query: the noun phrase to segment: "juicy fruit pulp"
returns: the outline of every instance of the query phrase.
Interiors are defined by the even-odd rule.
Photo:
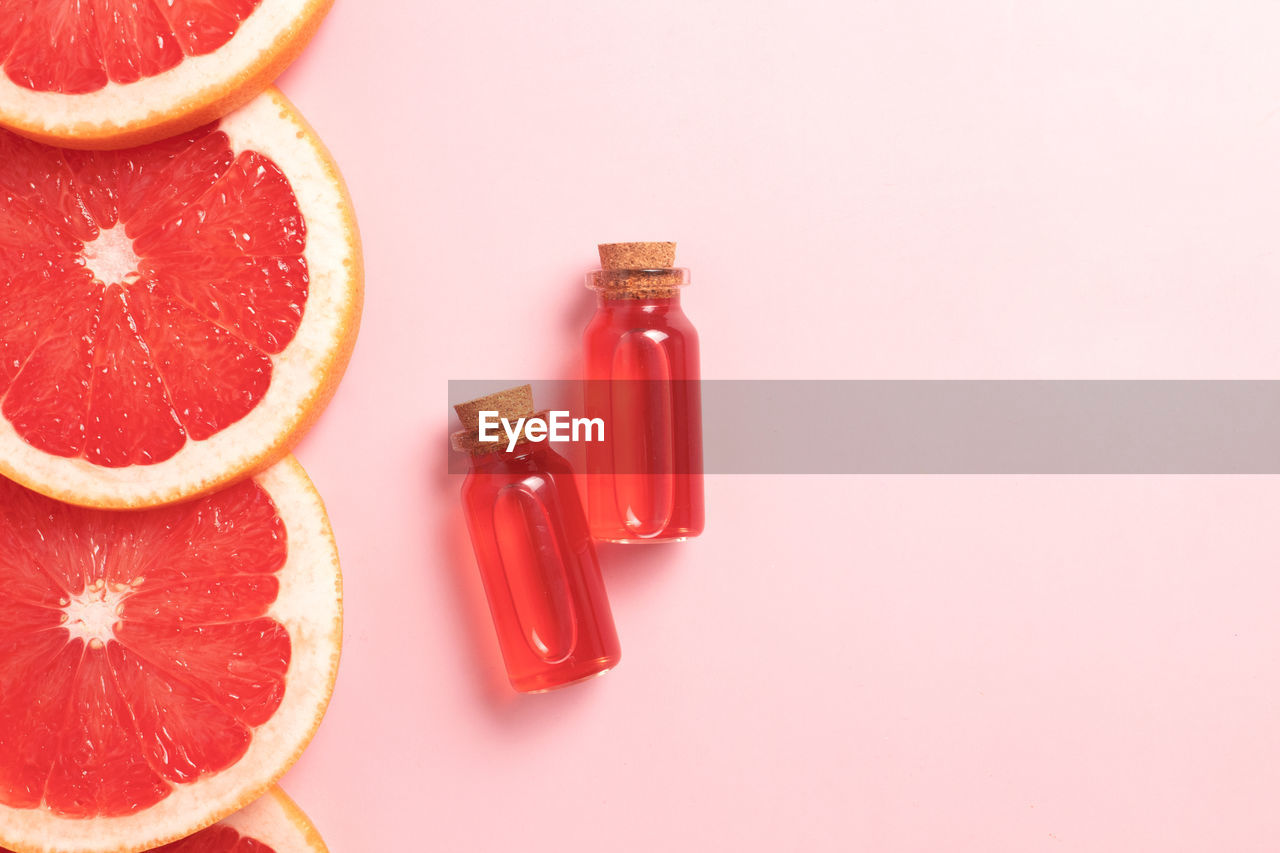
[[[0,479],[0,803],[16,808],[41,807],[71,818],[126,815],[155,805],[179,786],[230,767],[245,754],[257,728],[272,717],[283,698],[292,649],[288,630],[267,614],[279,591],[277,575],[287,556],[286,530],[267,491],[250,480],[193,502],[141,512],[118,513],[67,506]],[[178,850],[256,850],[251,847],[174,847]]]
[[[98,91],[111,82],[125,85],[176,67],[185,57],[209,54],[229,42],[243,22],[260,4],[262,0],[0,0],[0,59],[9,80],[31,90],[76,94]]]
[[[105,468],[152,464],[172,457],[189,440],[205,440],[249,413],[270,387],[274,355],[284,350],[299,329],[308,294],[305,224],[287,176],[272,160],[254,151],[233,152],[227,134],[210,126],[159,143],[120,151],[79,152],[47,147],[0,130],[0,413],[30,446],[60,457],[79,457]]]

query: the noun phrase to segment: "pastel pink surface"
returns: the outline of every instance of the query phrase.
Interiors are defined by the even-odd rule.
[[[366,241],[368,296],[362,335],[343,388],[298,454],[327,498],[346,572],[347,639],[339,686],[324,727],[286,783],[336,850],[538,850],[1269,851],[1280,828],[1280,729],[1275,725],[1280,484],[1269,478],[708,478],[708,533],[688,545],[600,551],[625,651],[615,674],[559,693],[519,698],[506,687],[458,505],[459,480],[446,475],[447,379],[559,377],[573,372],[591,297],[579,284],[598,241],[672,239],[695,276],[685,304],[702,335],[706,378],[1269,378],[1279,374],[1280,258],[1280,83],[1273,50],[1280,9],[1270,4],[1028,3],[808,2],[338,3],[310,49],[281,82],[334,151],[352,188]]]

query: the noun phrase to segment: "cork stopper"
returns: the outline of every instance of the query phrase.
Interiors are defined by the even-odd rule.
[[[688,270],[674,267],[676,242],[623,242],[597,245],[602,269],[587,274],[587,286],[602,293],[606,298],[619,299],[672,298],[689,280]]]
[[[499,417],[513,419],[532,416],[534,412],[531,385],[525,384],[488,395],[453,406],[465,430],[476,431],[479,425],[479,412],[484,411],[497,411]]]
[[[450,442],[453,449],[474,454],[483,454],[506,449],[508,442],[504,432],[499,429],[500,441],[481,442],[479,438],[480,411],[497,412],[497,417],[515,423],[521,418],[545,417],[546,412],[539,413],[534,410],[531,386],[527,384],[507,389],[453,406],[464,428],[450,436]],[[529,442],[523,432],[517,440],[517,445]]]
[[[671,269],[674,265],[676,242],[628,242],[624,243],[598,244],[598,251],[603,270],[638,270]]]

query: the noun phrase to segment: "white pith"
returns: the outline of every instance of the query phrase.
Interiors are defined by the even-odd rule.
[[[91,127],[108,131],[126,129],[141,123],[200,105],[219,92],[272,49],[282,39],[287,38],[313,0],[263,0],[227,43],[210,54],[185,58],[176,66],[160,74],[128,84],[109,83],[97,92],[74,95],[35,91],[15,83],[0,72],[0,109],[15,126],[61,135],[74,135],[80,127]]]
[[[131,590],[129,586],[97,580],[79,593],[70,595],[63,608],[64,616],[63,627],[69,631],[72,639],[81,639],[91,645],[100,646],[115,637],[114,627],[121,617],[121,607],[125,598]]]
[[[174,456],[157,464],[111,468],[95,465],[84,459],[56,457],[27,444],[8,420],[0,416],[0,468],[24,485],[54,497],[94,506],[148,506],[194,496],[288,449],[281,444],[307,416],[327,379],[345,335],[355,333],[353,314],[359,299],[359,249],[352,216],[342,183],[317,138],[278,91],[271,88],[220,122],[236,152],[252,149],[270,157],[286,174],[307,227],[306,251],[310,289],[301,322],[293,341],[280,353],[272,356],[273,372],[269,391],[247,415],[204,441],[188,440]]]
[[[94,278],[106,285],[115,284],[127,284],[137,279],[140,260],[133,248],[133,240],[126,235],[124,226],[119,224],[111,228],[100,230],[97,238],[85,243],[81,254],[87,268]]]
[[[129,816],[82,819],[61,817],[44,808],[20,809],[0,805],[0,846],[21,853],[136,853],[185,836],[223,818],[262,793],[291,766],[309,742],[326,707],[336,674],[341,641],[341,578],[336,548],[322,502],[300,465],[289,456],[254,479],[270,494],[285,528],[289,551],[284,566],[278,571],[279,594],[267,613],[287,628],[292,648],[284,696],[274,716],[255,730],[248,752],[231,768],[188,784],[178,784],[159,804]]]
[[[310,821],[297,805],[277,786],[273,786],[266,794],[245,808],[220,822],[234,829],[242,835],[265,843],[277,853],[327,853],[328,849]]]

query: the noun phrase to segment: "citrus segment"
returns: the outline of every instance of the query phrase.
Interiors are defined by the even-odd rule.
[[[56,91],[70,93],[90,92],[101,88],[108,82],[103,67],[102,45],[95,32],[96,26],[92,0],[32,0],[12,41],[9,54],[4,62],[4,70],[9,79],[21,86],[40,91]]]
[[[353,220],[340,179],[316,138],[278,93],[270,92],[226,119],[163,142],[121,151],[78,152],[44,146],[0,130],[0,263],[0,471],[47,494],[85,505],[141,506],[192,496],[283,453],[331,392],[350,352],[360,305],[360,258]],[[330,238],[322,243],[307,238],[313,227]]]
[[[287,460],[254,478],[190,502],[127,514],[66,505],[0,479],[0,842],[21,850],[138,850],[187,834],[248,802],[292,763],[315,729],[331,691],[340,637],[339,585],[336,555],[319,500],[297,463]]]
[[[133,0],[98,0],[95,17],[96,33],[102,49],[102,63],[106,78],[117,83],[132,83],[144,77],[151,77],[177,65],[183,57],[183,52],[175,35],[162,13],[163,4]],[[94,33],[86,32],[85,37],[90,39]]]

